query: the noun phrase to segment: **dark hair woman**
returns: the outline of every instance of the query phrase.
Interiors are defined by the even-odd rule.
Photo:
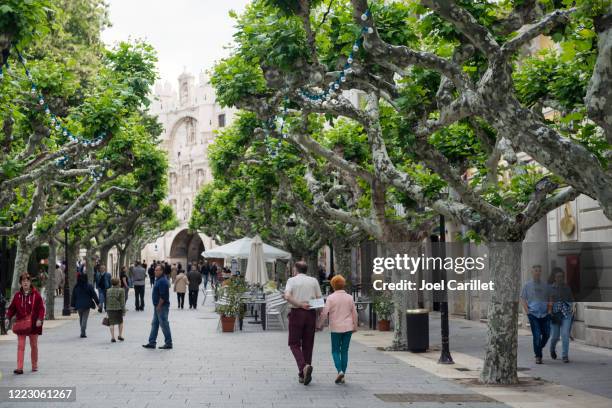
[[[93,287],[87,280],[87,275],[83,274],[78,274],[77,281],[73,289],[71,300],[71,306],[78,311],[80,327],[80,337],[83,338],[87,337],[86,334],[87,323],[90,309],[94,309],[97,305],[99,306],[100,302],[98,296],[97,296]]]
[[[25,350],[26,337],[29,337],[30,341],[32,371],[38,371],[38,336],[42,334],[42,327],[45,314],[45,307],[44,302],[39,292],[32,285],[29,273],[24,273],[19,276],[20,289],[14,296],[6,314],[7,321],[15,316],[16,320],[13,326],[13,331],[18,337],[17,367],[14,371],[15,374],[23,374],[23,366]]]

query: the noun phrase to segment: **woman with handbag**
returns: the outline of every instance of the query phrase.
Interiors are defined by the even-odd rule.
[[[557,359],[556,349],[556,345],[560,337],[562,342],[562,359],[564,363],[569,363],[569,349],[570,333],[573,316],[573,296],[570,288],[565,282],[565,276],[564,271],[560,268],[554,268],[553,272],[554,276],[554,281],[550,288],[550,302],[552,305],[550,353],[552,359]]]
[[[106,308],[107,312],[107,322],[110,329],[111,337],[111,342],[116,342],[114,332],[114,326],[117,325],[119,326],[118,340],[123,341],[125,340],[122,336],[124,326],[123,321],[123,317],[125,314],[125,303],[126,301],[125,292],[121,285],[120,279],[115,277],[111,281],[112,287],[106,292],[106,300],[107,304]]]
[[[20,288],[13,298],[6,315],[8,322],[14,315],[16,319],[12,329],[18,337],[17,367],[14,371],[15,374],[23,374],[24,357],[25,351],[26,337],[29,337],[31,352],[31,357],[32,371],[38,371],[38,348],[37,346],[38,336],[42,334],[42,327],[45,314],[45,306],[42,298],[38,291],[32,285],[29,273],[22,273],[19,278]]]
[[[188,279],[181,269],[179,273],[178,273],[174,282],[174,290],[177,294],[177,308],[182,309],[184,308],[184,304],[185,294],[187,290],[188,283]]]
[[[77,281],[73,289],[71,300],[71,306],[78,311],[80,326],[80,338],[86,338],[86,331],[88,318],[90,309],[94,309],[96,305],[100,306],[100,302],[92,285],[87,282],[87,275],[83,274],[78,274]]]

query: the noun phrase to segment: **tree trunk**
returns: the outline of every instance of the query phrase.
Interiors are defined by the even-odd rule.
[[[55,273],[55,268],[57,257],[57,245],[54,239],[49,240],[48,276],[46,287],[46,320],[54,320],[54,315],[55,293],[56,288]]]
[[[107,264],[108,262],[108,257],[111,247],[105,246],[100,248],[100,264],[105,266],[107,267],[107,271],[110,271]]]
[[[115,276],[119,277],[119,273],[121,269],[125,264],[126,258],[126,249],[121,249],[118,245],[117,248],[119,257],[117,265],[117,268],[115,272]]]
[[[93,282],[94,269],[93,271],[93,269],[95,264],[94,257],[95,251],[91,246],[87,246],[86,251],[86,271],[88,282]]]
[[[488,384],[514,384],[518,383],[517,370],[518,307],[522,248],[521,243],[498,243],[489,243],[489,269],[494,286],[488,308],[488,323],[487,344],[484,363],[480,378],[481,382]]]
[[[398,351],[407,350],[407,338],[406,311],[409,307],[410,299],[411,296],[416,296],[416,292],[396,290],[392,292],[392,297],[394,304],[393,320],[394,328],[394,336],[391,349]],[[386,257],[395,257],[396,254],[407,253],[411,257],[419,257],[418,244],[412,244],[408,245],[402,244],[386,244],[384,247]],[[403,280],[413,280],[417,275],[411,275],[407,271],[394,268],[391,272],[391,278],[390,282],[394,282],[398,283]]]
[[[352,274],[351,271],[351,249],[346,242],[339,240],[333,240],[332,245],[334,256],[334,270],[335,274],[340,274],[350,282]]]
[[[13,275],[11,287],[11,292],[12,294],[16,293],[19,289],[19,275],[27,270],[28,261],[32,251],[32,247],[28,245],[25,240],[17,240],[16,252]]]
[[[308,271],[308,275],[312,276],[318,279],[318,249],[317,251],[311,252],[308,253],[307,258]]]

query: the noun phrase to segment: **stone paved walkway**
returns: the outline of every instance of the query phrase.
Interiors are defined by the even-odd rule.
[[[101,325],[102,314],[93,313],[90,317],[87,339],[80,339],[77,320],[70,320],[59,326],[46,330],[40,341],[40,372],[32,373],[29,369],[29,357],[26,357],[26,373],[20,377],[13,374],[16,350],[16,341],[0,341],[0,386],[76,386],[77,403],[28,403],[12,404],[0,402],[0,406],[37,407],[173,407],[345,407],[358,408],[415,406],[415,404],[382,402],[375,393],[474,394],[471,390],[413,367],[383,353],[355,342],[351,345],[349,370],[346,386],[334,385],[335,372],[330,354],[329,334],[325,332],[316,336],[313,383],[307,387],[297,383],[297,369],[286,343],[286,332],[274,331],[262,332],[260,326],[244,324],[247,331],[224,335],[216,330],[218,319],[210,306],[195,310],[177,310],[173,298],[170,318],[175,347],[172,351],[143,349],[141,345],[147,340],[151,316],[150,302],[144,312],[133,312],[133,293],[130,294],[124,343],[110,343],[109,331]],[[417,403],[419,407],[450,407],[455,406],[500,407],[504,404],[494,403]],[[147,287],[146,300],[151,295]]]
[[[551,382],[563,385],[612,399],[612,350],[584,345],[581,341],[570,341],[570,364],[564,364],[561,360],[561,341],[557,345],[558,360],[551,360],[549,352],[549,343],[544,351],[544,365],[535,365],[530,329],[519,330],[519,343],[518,364],[523,373],[533,377],[539,377]],[[457,318],[450,321],[450,340],[451,352],[463,353],[482,359],[485,353],[486,337],[486,327],[484,323]],[[440,326],[439,314],[432,313],[430,321],[430,344],[435,345],[440,343]]]

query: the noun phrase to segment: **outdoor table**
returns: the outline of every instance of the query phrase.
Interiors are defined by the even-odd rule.
[[[243,300],[245,304],[250,305],[255,305],[260,304],[261,322],[263,330],[266,330],[266,300],[262,298],[256,299],[250,298],[246,298]],[[250,322],[248,323],[256,324],[261,323],[257,321],[257,315],[255,315],[255,320],[254,322]]]

